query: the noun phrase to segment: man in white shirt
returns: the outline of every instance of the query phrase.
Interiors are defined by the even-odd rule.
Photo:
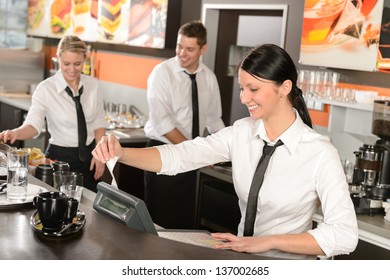
[[[219,87],[215,74],[201,62],[200,57],[207,51],[207,31],[201,22],[193,21],[182,26],[179,30],[177,39],[176,56],[163,62],[155,67],[148,79],[147,96],[150,113],[148,121],[145,126],[145,134],[150,139],[147,146],[155,146],[168,143],[176,144],[193,138],[193,105],[191,91],[192,87],[190,74],[195,74],[197,86],[199,115],[198,120],[200,136],[203,136],[205,131],[212,134],[225,126],[221,118],[222,113]],[[145,172],[145,200],[154,222],[166,228],[193,228],[194,222],[196,172],[192,171],[175,176],[158,176],[154,173]]]

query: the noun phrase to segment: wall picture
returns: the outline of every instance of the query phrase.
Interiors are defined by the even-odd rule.
[[[377,67],[378,71],[389,72],[390,72],[390,0],[385,0],[384,4],[382,20],[380,37],[378,53]]]
[[[376,71],[377,53],[378,49],[384,0],[360,0],[356,1],[348,0],[305,0],[301,40],[300,58],[299,63],[307,65],[313,65],[326,67],[368,71]]]
[[[60,38],[66,35],[77,35],[83,40],[91,42],[99,42],[156,48],[164,48],[165,44],[168,4],[168,0],[28,0],[28,24],[27,35],[34,36],[56,38]]]

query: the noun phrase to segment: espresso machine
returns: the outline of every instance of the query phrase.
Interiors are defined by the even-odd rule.
[[[385,213],[381,202],[386,201],[390,198],[390,100],[375,100],[372,121],[372,128],[371,132],[379,138],[374,145],[370,145],[364,144],[358,151],[354,152],[356,156],[352,182],[350,186],[351,197],[355,207],[356,214],[367,214],[372,215],[378,213]]]

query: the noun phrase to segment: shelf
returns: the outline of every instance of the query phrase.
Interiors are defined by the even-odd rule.
[[[373,104],[369,104],[355,103],[335,101],[323,99],[309,98],[305,98],[309,110],[310,109],[322,111],[324,107],[324,103],[330,105],[328,132],[345,132],[353,135],[362,136],[374,136],[371,132],[372,120]]]
[[[312,98],[308,98],[306,97],[305,99],[307,103],[313,102],[316,103],[328,104],[333,106],[337,106],[341,107],[354,109],[359,110],[368,111],[372,112],[373,110],[373,104],[368,104],[347,102],[335,101],[326,99]],[[315,109],[313,108],[308,108],[311,109]]]

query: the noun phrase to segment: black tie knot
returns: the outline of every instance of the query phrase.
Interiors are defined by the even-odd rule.
[[[185,73],[189,76],[191,80],[196,80],[196,73],[192,74],[189,73],[185,71],[183,72]]]
[[[65,90],[68,94],[73,100],[77,99],[79,102],[80,98],[81,94],[82,96],[83,90],[83,86],[81,86],[78,92],[78,96],[73,96],[72,90],[71,90],[69,86],[67,86]]]
[[[275,145],[273,146],[268,145],[268,144],[265,140],[264,142],[265,144],[263,148],[263,154],[270,156],[272,156],[272,155],[274,152],[276,148],[277,147],[283,145],[283,142],[279,139]]]

